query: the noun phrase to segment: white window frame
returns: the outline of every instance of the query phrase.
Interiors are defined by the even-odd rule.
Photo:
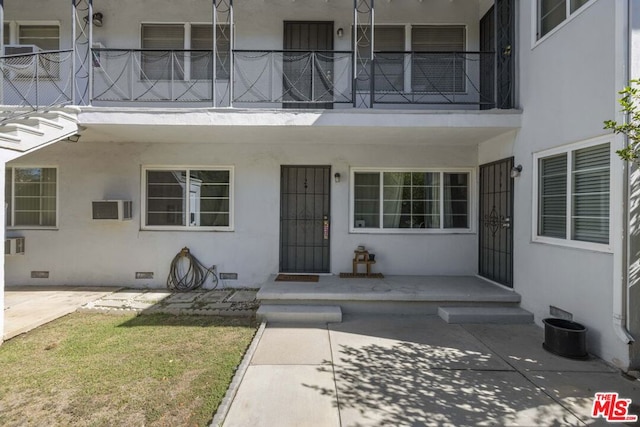
[[[532,26],[532,49],[549,38],[595,3],[598,0],[591,0],[572,13],[570,10],[570,4],[571,0],[565,0],[566,16],[564,20],[542,37],[539,37],[541,25],[540,6],[540,0],[535,0],[531,2],[532,6],[531,22]]]
[[[191,50],[192,34],[192,26],[197,26],[212,25],[212,22],[166,22],[146,21],[140,23],[138,35],[139,50],[143,51],[143,27],[146,25],[168,25],[183,26],[183,33],[184,41],[182,50]],[[191,61],[187,60],[190,56],[185,54],[184,69],[184,74],[183,79],[174,79],[177,81],[191,81]],[[229,77],[225,78],[220,78],[216,72],[216,82],[229,82]],[[208,79],[198,79],[205,81],[211,81]]]
[[[6,210],[5,214],[11,218],[11,223],[5,227],[10,230],[57,230],[59,225],[60,209],[60,179],[58,166],[52,165],[7,165],[6,169],[11,169],[11,211]],[[50,226],[30,225],[15,225],[15,169],[55,169],[56,177],[56,201],[55,224]],[[5,219],[5,225],[7,222]]]
[[[404,52],[412,52],[413,43],[412,36],[412,31],[413,27],[429,27],[448,26],[463,27],[464,33],[464,52],[469,52],[470,38],[468,24],[463,22],[419,23],[413,23],[399,22],[397,23],[389,22],[383,23],[374,23],[374,33],[375,31],[375,27],[404,27],[404,35],[405,37]],[[412,84],[412,76],[411,63],[406,61],[403,63],[404,73],[404,89],[405,93],[413,93]],[[465,90],[461,92],[442,92],[446,94],[464,95],[468,94],[467,85],[465,81]],[[358,90],[359,93],[366,93],[369,89],[365,90]],[[354,33],[352,25],[351,36],[353,38]],[[430,94],[436,94],[439,92],[430,92]],[[374,43],[374,51],[377,50]]]
[[[141,168],[141,212],[140,219],[141,230],[162,231],[234,231],[234,203],[235,199],[234,182],[234,166],[223,166],[173,165],[169,166],[165,165],[146,165]],[[183,171],[197,170],[218,171],[229,171],[229,226],[190,226],[189,224],[176,226],[146,225],[147,209],[147,201],[146,197],[147,191],[147,184],[146,177],[147,171]],[[185,215],[188,215],[189,209],[190,197],[186,197],[185,202]]]
[[[476,168],[399,168],[353,167],[350,171],[349,218],[349,233],[360,234],[472,234],[476,232]],[[411,229],[397,228],[383,228],[382,216],[381,215],[379,228],[357,228],[354,226],[355,204],[355,173],[384,173],[387,172],[415,172],[420,173],[425,172],[436,173],[467,173],[469,178],[468,187],[468,228],[444,228],[444,201],[443,194],[440,195],[440,208],[439,212],[440,216],[440,228],[415,228]],[[381,180],[380,189],[380,212],[382,215],[383,203],[383,194],[384,186]],[[444,184],[441,179],[441,189]]]
[[[614,140],[611,136],[607,135],[538,152],[533,154],[533,188],[532,195],[533,199],[532,206],[532,242],[603,252],[612,253],[614,239],[612,221],[614,214],[614,181],[613,177],[615,154]],[[610,143],[610,174],[609,197],[609,243],[605,244],[571,239],[572,219],[573,172],[572,155],[574,151],[599,145]],[[540,176],[539,166],[540,160],[562,154],[567,154],[567,188],[566,201],[567,217],[566,238],[558,238],[539,235],[539,182]]]

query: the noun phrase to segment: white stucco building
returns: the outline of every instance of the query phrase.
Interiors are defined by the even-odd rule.
[[[256,287],[277,272],[337,274],[350,269],[355,246],[374,248],[386,274],[480,276],[520,293],[522,307],[534,313],[537,324],[555,307],[589,328],[589,351],[624,370],[640,366],[640,318],[638,314],[636,190],[635,173],[614,153],[628,142],[602,129],[604,119],[621,120],[616,92],[640,75],[640,7],[631,0],[390,0],[294,0],[145,0],[134,2],[122,0],[1,0],[3,20],[2,92],[3,118],[0,135],[5,175],[6,238],[25,237],[25,254],[4,257],[4,284],[164,286],[172,257],[185,246],[220,273],[230,273],[227,286]],[[97,220],[92,209],[93,200],[131,200],[131,220]]]

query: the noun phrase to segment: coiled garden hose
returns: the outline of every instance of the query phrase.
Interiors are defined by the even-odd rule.
[[[210,274],[214,285],[213,289],[217,288],[218,284],[218,278],[215,272],[215,265],[208,268],[203,264],[190,252],[189,248],[185,247],[173,258],[170,267],[170,271],[167,280],[167,285],[168,289],[182,292],[196,289],[204,285]]]

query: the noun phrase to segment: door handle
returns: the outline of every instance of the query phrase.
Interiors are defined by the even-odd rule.
[[[329,223],[328,216],[325,215],[323,218],[323,238],[324,240],[328,240],[329,238]]]
[[[511,224],[511,219],[508,217],[504,218],[503,218],[501,226],[504,228],[510,228]]]

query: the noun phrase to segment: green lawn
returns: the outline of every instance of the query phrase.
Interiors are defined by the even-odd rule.
[[[187,425],[200,426],[207,425],[224,395],[238,364],[255,333],[256,327],[254,320],[201,316],[179,316],[165,315],[125,316],[74,313],[0,345],[0,425],[23,425],[136,426],[149,425],[164,426]]]

